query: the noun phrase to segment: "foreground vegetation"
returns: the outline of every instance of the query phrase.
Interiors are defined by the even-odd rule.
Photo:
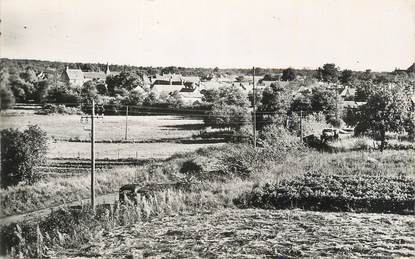
[[[415,236],[412,230],[415,223],[414,217],[395,215],[387,215],[344,213],[330,213],[310,212],[295,210],[288,211],[256,210],[250,209],[244,210],[227,209],[218,211],[183,213],[173,216],[166,216],[162,218],[154,218],[150,221],[127,226],[116,227],[108,231],[104,230],[88,243],[81,245],[76,249],[53,249],[53,256],[97,256],[118,257],[133,256],[137,257],[190,258],[194,257],[211,258],[221,257],[225,258],[300,257],[357,257],[368,256],[373,257],[394,256],[410,257],[415,255],[414,250]]]
[[[405,192],[395,205],[400,203],[413,204],[415,197],[414,185],[415,157],[413,151],[357,151],[342,153],[321,153],[304,149],[294,141],[285,143],[285,148],[279,143],[280,148],[273,147],[274,153],[263,148],[259,155],[249,145],[229,145],[198,150],[194,153],[176,155],[161,164],[149,164],[138,170],[138,174],[131,168],[98,174],[98,185],[101,190],[116,191],[118,187],[128,181],[142,183],[184,180],[192,183],[192,191],[166,190],[143,196],[136,197],[138,204],[108,205],[99,207],[95,215],[90,212],[90,208],[63,208],[52,213],[47,218],[37,222],[10,225],[2,229],[2,235],[5,241],[3,251],[16,255],[36,256],[45,255],[59,255],[63,251],[68,255],[75,256],[81,244],[91,244],[102,238],[110,237],[119,227],[132,226],[146,222],[165,222],[166,216],[174,216],[184,220],[190,212],[202,216],[201,211],[211,211],[252,207],[271,208],[270,204],[278,204],[275,208],[304,208],[304,203],[298,202],[290,196],[285,196],[287,206],[282,206],[268,196],[259,196],[255,199],[249,199],[253,194],[268,187],[269,192],[260,192],[271,194],[289,186],[294,193],[304,195],[306,187],[310,187],[309,195],[320,195],[327,186],[334,194],[356,190],[352,197],[359,197],[357,193],[360,190],[362,195],[366,195],[363,188],[368,188],[380,195],[379,186],[391,187],[390,192],[398,191]],[[32,203],[32,208],[59,197],[69,197],[76,193],[87,193],[88,187],[82,185],[89,181],[81,177],[65,178],[65,182],[56,177],[46,189],[39,184],[25,190],[25,197],[46,196],[44,200],[39,199]],[[311,209],[333,211],[362,211],[360,204],[351,202],[346,206],[316,207]],[[368,254],[366,247],[346,246],[344,253],[348,255],[356,253]],[[31,206],[21,203],[22,197],[15,196],[15,200],[9,199],[7,205],[2,203],[2,209],[20,201],[21,206]],[[360,189],[348,189],[344,182],[359,185]],[[280,254],[295,255],[295,251],[281,250]],[[91,246],[81,255],[90,255],[94,251]],[[404,213],[414,213],[413,209],[406,207]],[[58,188],[53,185],[61,181]],[[11,192],[5,195],[14,197]],[[290,152],[281,152],[284,148]],[[36,199],[29,199],[29,204]],[[390,179],[401,179],[394,182]],[[336,179],[331,182],[326,179]],[[332,206],[338,200],[333,200]]]

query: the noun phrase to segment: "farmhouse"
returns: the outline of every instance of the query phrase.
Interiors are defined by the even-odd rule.
[[[79,87],[81,86],[86,82],[92,80],[105,80],[107,76],[111,75],[115,75],[119,73],[117,72],[111,72],[109,68],[109,65],[107,64],[105,73],[101,71],[97,72],[84,72],[80,69],[71,69],[67,66],[61,76],[61,80],[65,82],[70,85]]]
[[[152,86],[157,85],[183,85],[183,80],[181,75],[177,74],[165,74],[163,75],[156,75],[152,83]]]
[[[202,95],[198,89],[197,88],[193,88],[185,87],[180,90],[179,94],[182,99],[184,104],[189,105],[193,105],[200,104],[203,102],[202,99]]]
[[[354,98],[355,97],[356,89],[354,88],[348,87],[350,86],[345,86],[345,88],[341,91],[340,96],[341,97],[345,100],[350,100]]]

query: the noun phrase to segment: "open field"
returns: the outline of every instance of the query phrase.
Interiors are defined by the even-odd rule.
[[[249,210],[227,209],[214,212],[194,213],[156,218],[129,226],[117,227],[110,231],[102,231],[88,243],[76,249],[55,250],[50,252],[55,256],[87,256],[122,257],[126,256],[176,258],[218,257],[225,258],[257,258],[283,256],[305,257],[322,256],[330,257],[335,256],[415,256],[415,218],[411,216],[372,214],[307,212],[299,210]]]
[[[162,159],[167,158],[176,153],[190,152],[203,147],[219,145],[220,144],[201,144],[171,143],[168,142],[164,143],[95,143],[96,157],[98,159],[124,159],[128,158],[139,159]],[[59,142],[49,144],[49,150],[47,156],[49,158],[79,158],[83,159],[90,158],[90,143],[82,142],[65,142],[57,141]]]
[[[123,159],[127,158],[142,159],[155,159],[166,158],[176,153],[193,151],[199,148],[216,144],[198,143],[190,143],[162,142],[169,139],[189,139],[203,128],[203,121],[196,118],[185,118],[181,116],[128,116],[128,140],[133,140],[139,142],[144,142],[148,141],[152,143],[96,143],[95,147],[97,159]],[[89,131],[85,131],[78,115],[26,115],[0,116],[0,129],[11,128],[24,128],[30,124],[36,124],[46,131],[50,138],[47,158],[90,158],[90,143],[86,142],[68,142],[68,140],[77,141],[89,141],[90,137]],[[107,116],[102,120],[97,120],[96,127],[96,141],[120,141],[124,140],[125,132],[125,116]],[[85,127],[89,128],[89,123]]]
[[[145,140],[153,140],[169,138],[183,138],[190,137],[203,128],[203,121],[195,116],[194,118],[188,117],[167,115],[165,116],[128,116],[128,139],[140,141]],[[67,140],[71,139],[90,140],[89,132],[83,128],[90,129],[90,123],[80,124],[81,115],[11,115],[13,116],[2,115],[0,118],[0,129],[11,128],[23,128],[30,124],[36,124],[46,131],[49,137],[59,140]],[[125,116],[105,116],[103,120],[97,118],[95,135],[97,141],[104,140],[123,140],[125,136]]]

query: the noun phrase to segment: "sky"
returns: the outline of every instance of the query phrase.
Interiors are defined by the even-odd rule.
[[[0,42],[0,57],[75,62],[93,62],[147,66],[170,66],[236,68],[246,68],[254,66],[266,68],[316,68],[326,63],[334,63],[342,69],[385,71],[409,67],[415,60],[415,0],[243,0],[0,0],[1,33]]]

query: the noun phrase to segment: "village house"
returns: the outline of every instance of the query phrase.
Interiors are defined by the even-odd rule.
[[[154,79],[150,88],[152,92],[156,93],[158,97],[163,97],[171,95],[175,92],[178,92],[184,103],[184,104],[189,105],[199,104],[202,103],[202,95],[199,90],[200,84],[200,78],[196,76],[184,76],[177,74],[165,74],[163,75],[157,75]]]
[[[72,86],[81,87],[85,82],[93,80],[104,80],[104,82],[107,76],[120,74],[117,72],[111,72],[109,68],[109,65],[107,64],[105,72],[100,71],[98,72],[84,72],[80,69],[71,69],[67,66],[61,76],[61,80]]]
[[[356,92],[356,88],[352,88],[346,85],[339,95],[343,100],[353,100],[355,96]]]

